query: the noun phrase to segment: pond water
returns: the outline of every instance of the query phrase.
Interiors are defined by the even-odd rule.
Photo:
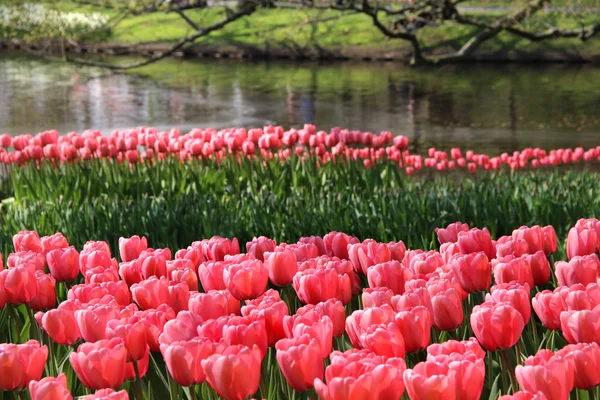
[[[104,132],[143,125],[164,128],[176,127],[184,131],[194,127],[255,127],[270,124],[297,127],[305,123],[314,123],[322,130],[337,126],[376,132],[384,130],[409,136],[413,147],[420,151],[432,144],[440,148],[458,146],[496,153],[531,146],[548,148],[581,146],[590,147],[600,144],[600,69],[584,66],[550,65],[461,65],[427,69],[416,69],[396,64],[356,63],[337,63],[333,64],[210,60],[166,60],[132,73],[112,73],[102,70],[44,61],[21,54],[0,53],[0,133],[18,134],[53,129],[65,133],[93,128]]]

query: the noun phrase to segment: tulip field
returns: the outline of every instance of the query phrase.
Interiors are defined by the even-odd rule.
[[[0,138],[0,399],[63,400],[73,399],[150,400],[186,399],[459,400],[491,399],[584,400],[600,397],[600,221],[600,149],[529,149],[492,156],[467,150],[431,148],[421,156],[403,136],[336,129],[325,132],[308,125],[301,129],[196,129],[186,133],[140,128],[103,135],[95,130],[61,136],[55,131]]]

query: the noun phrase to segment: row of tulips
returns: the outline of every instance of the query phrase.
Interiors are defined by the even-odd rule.
[[[1,338],[8,342],[0,345],[0,390],[22,399],[27,391],[32,400],[70,399],[84,393],[84,399],[223,398],[228,400],[256,398],[387,399],[477,399],[481,397],[563,400],[575,389],[593,398],[600,383],[600,284],[600,220],[584,219],[577,222],[566,239],[568,261],[550,262],[559,244],[553,226],[522,227],[494,241],[487,229],[472,228],[460,222],[436,230],[440,251],[408,250],[402,241],[385,243],[360,239],[338,232],[302,238],[295,244],[279,243],[262,236],[247,243],[243,254],[237,240],[218,237],[198,241],[172,254],[169,249],[151,249],[145,237],[120,238],[118,262],[104,241],[90,241],[78,252],[61,233],[40,238],[35,231],[22,231],[13,237],[14,252],[8,255],[0,277]]]
[[[103,136],[100,131],[89,130],[80,134],[73,132],[61,137],[56,130],[40,132],[34,136],[28,134],[12,137],[6,134],[0,136],[0,163],[21,165],[30,162],[38,162],[44,159],[62,163],[99,158],[104,158],[132,164],[174,157],[183,161],[197,159],[214,159],[218,161],[228,156],[284,160],[295,155],[302,157],[316,156],[320,163],[335,162],[339,160],[359,161],[368,167],[381,160],[391,160],[410,174],[423,168],[442,170],[464,169],[473,172],[480,168],[487,170],[496,170],[505,165],[514,170],[528,166],[535,168],[546,165],[573,164],[600,160],[600,146],[586,150],[582,148],[553,150],[548,152],[539,148],[529,148],[509,154],[505,153],[498,156],[479,154],[469,150],[464,153],[457,147],[448,152],[430,148],[426,157],[410,153],[408,138],[404,136],[393,136],[388,130],[379,134],[334,128],[330,132],[318,131],[314,125],[306,125],[301,129],[291,129],[286,131],[280,126],[270,126],[252,129],[234,128],[218,130],[212,129],[194,129],[183,135],[176,129],[161,131],[152,128],[142,127],[136,129],[114,131],[110,136]]]

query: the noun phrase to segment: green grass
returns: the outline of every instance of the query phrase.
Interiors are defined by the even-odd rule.
[[[44,163],[40,169],[30,166],[14,169],[0,187],[0,192],[7,196],[0,209],[0,241],[4,254],[10,251],[11,236],[23,229],[36,229],[42,236],[61,231],[78,248],[91,239],[108,241],[115,250],[118,237],[138,234],[148,236],[152,246],[176,249],[188,246],[192,241],[216,235],[239,238],[243,244],[254,236],[265,235],[279,241],[296,241],[300,236],[321,235],[333,230],[343,231],[363,239],[373,238],[379,241],[403,240],[411,248],[432,248],[436,246],[433,229],[459,220],[480,227],[488,227],[495,237],[509,233],[521,225],[554,225],[559,238],[565,238],[569,228],[580,218],[600,216],[600,188],[597,184],[600,174],[592,171],[575,169],[566,170],[481,173],[477,175],[427,173],[410,178],[394,164],[383,162],[368,170],[359,163],[317,166],[313,161],[301,162],[295,157],[284,163],[269,162],[265,165],[246,161],[240,165],[230,160],[223,165],[199,161],[182,165],[175,160],[137,166],[131,171],[128,166],[96,161],[53,168]]]

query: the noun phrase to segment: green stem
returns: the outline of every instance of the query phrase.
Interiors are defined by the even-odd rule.
[[[507,367],[504,365],[503,358],[499,355],[498,361],[500,365],[500,374],[502,382],[502,394],[508,394],[508,384],[506,376],[507,371]]]
[[[511,386],[513,393],[517,391],[517,386],[514,368],[512,366],[508,352],[508,349],[505,349],[501,352],[505,362],[505,367],[508,371],[509,376],[510,380]]]
[[[196,400],[195,385],[193,385],[189,387],[190,396],[190,400]]]
[[[588,391],[588,399],[591,400],[595,400],[596,398],[596,390],[597,389],[593,388],[589,390]]]
[[[14,305],[10,305],[9,307],[11,314],[11,316],[15,325],[17,332],[17,338],[12,339],[17,343],[20,341],[20,337],[22,329],[22,326],[21,321],[16,311],[16,307]]]
[[[533,315],[531,315],[529,323],[530,323],[532,329],[533,335],[534,343],[538,344],[537,333],[537,329],[535,321],[535,316]]]
[[[144,398],[142,384],[139,372],[139,368],[138,365],[137,360],[134,360],[133,363],[136,378],[133,386],[136,400],[144,400]]]
[[[30,322],[31,329],[30,327],[30,334],[32,330],[33,332],[33,337],[36,341],[40,341],[40,336],[38,330],[39,328],[33,314],[33,311],[29,305],[26,305],[26,309]]]

